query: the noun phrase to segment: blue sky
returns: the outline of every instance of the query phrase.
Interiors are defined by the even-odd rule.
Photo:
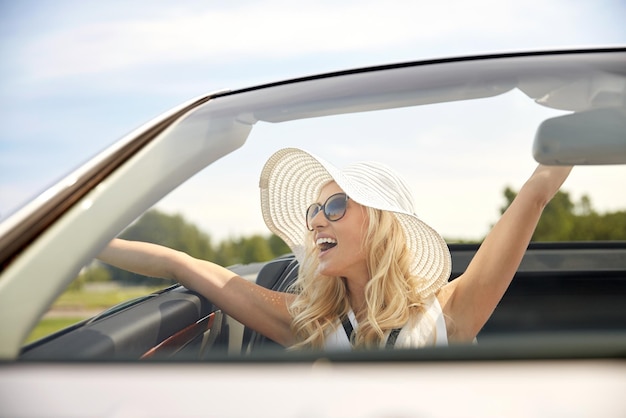
[[[190,98],[224,88],[236,88],[292,77],[368,65],[483,52],[626,44],[626,0],[532,0],[513,2],[492,0],[466,1],[328,1],[308,2],[270,1],[96,1],[0,1],[0,218],[9,214],[84,161],[150,119]]]

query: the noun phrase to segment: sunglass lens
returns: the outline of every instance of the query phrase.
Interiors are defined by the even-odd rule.
[[[332,197],[325,203],[325,216],[331,221],[336,221],[340,219],[345,215],[346,209],[346,204],[347,200],[345,194],[340,194]]]
[[[307,208],[306,217],[307,228],[310,230],[313,230],[311,224],[311,223],[313,219],[318,213],[321,207],[319,204],[312,204]]]
[[[330,221],[336,221],[341,219],[345,215],[347,208],[347,196],[342,193],[330,196],[323,206],[317,203],[312,204],[308,207],[306,213],[306,220],[307,228],[311,231],[313,231],[312,222],[316,215],[322,210],[323,210],[325,217]]]

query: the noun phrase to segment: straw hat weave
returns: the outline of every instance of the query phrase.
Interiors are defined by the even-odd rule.
[[[300,261],[304,255],[304,243],[309,233],[306,228],[305,217],[306,208],[318,199],[321,190],[328,182],[333,181],[354,201],[362,205],[394,213],[404,230],[407,246],[413,254],[412,274],[421,278],[421,287],[417,290],[424,297],[430,296],[448,281],[451,269],[451,256],[447,245],[439,234],[415,215],[413,199],[405,181],[392,169],[382,164],[373,162],[359,162],[340,169],[308,152],[294,148],[286,148],[278,151],[269,158],[262,171],[260,181],[262,214],[265,222],[270,230],[284,240]]]

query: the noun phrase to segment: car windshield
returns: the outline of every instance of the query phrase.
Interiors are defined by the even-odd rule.
[[[360,160],[383,161],[407,176],[417,198],[417,213],[450,241],[481,241],[506,203],[504,192],[507,187],[517,190],[536,164],[532,157],[533,140],[542,121],[576,111],[619,104],[622,99],[625,80],[610,67],[605,70],[587,72],[585,66],[563,69],[558,60],[538,74],[512,62],[495,72],[488,61],[478,63],[462,62],[447,71],[440,71],[438,66],[411,67],[339,77],[279,86],[272,89],[270,98],[266,89],[248,91],[215,100],[220,113],[225,109],[255,124],[245,145],[201,172],[156,206],[167,212],[184,214],[217,239],[265,233],[259,205],[258,177],[265,160],[280,147],[300,147],[341,166]],[[577,210],[616,211],[626,207],[626,195],[614,193],[626,171],[622,165],[581,167],[573,173],[565,188]],[[240,108],[229,108],[228,99],[240,104]],[[584,209],[583,201],[591,204]]]
[[[533,152],[548,158],[576,159],[559,144],[555,155],[550,141],[541,133],[546,121],[567,122],[554,128],[557,137],[570,136],[591,149],[610,150],[610,141],[619,136],[603,133],[613,122],[622,123],[626,78],[619,58],[558,55],[547,58],[540,54],[523,58],[465,59],[404,64],[300,79],[217,94],[209,98],[145,147],[127,167],[112,176],[97,193],[124,186],[133,193],[117,201],[99,222],[110,221],[111,227],[94,230],[93,243],[117,236],[167,245],[231,268],[253,282],[265,262],[293,252],[269,233],[262,217],[259,198],[259,175],[268,157],[281,148],[294,147],[309,151],[340,167],[358,161],[380,161],[392,167],[407,180],[415,198],[417,216],[440,233],[448,244],[479,244],[537,165]],[[623,240],[626,194],[620,192],[626,175],[624,163],[576,167],[536,230],[533,241],[600,241]],[[176,283],[127,274],[88,262],[73,286],[85,301],[85,291],[119,290],[142,286],[132,298]],[[71,321],[98,315],[106,306],[67,308],[73,304],[62,300],[48,313],[47,320],[63,317],[63,310],[71,311]],[[117,314],[140,308],[141,298],[96,319],[114,320]],[[178,298],[183,289],[167,290],[158,297]],[[573,114],[589,115],[589,123],[565,119]],[[454,272],[467,266],[453,253]],[[140,327],[148,312],[131,317]],[[606,110],[617,110],[617,117],[607,116]]]

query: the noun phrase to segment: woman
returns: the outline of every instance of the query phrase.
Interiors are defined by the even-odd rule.
[[[284,346],[333,349],[348,348],[396,347],[402,348],[472,341],[490,316],[507,288],[517,269],[544,207],[558,190],[571,171],[571,167],[550,167],[539,165],[484,241],[466,271],[454,281],[448,283],[451,267],[449,250],[441,236],[415,216],[412,197],[405,182],[388,167],[375,163],[355,163],[341,170],[305,151],[290,148],[277,151],[266,163],[260,178],[262,213],[267,226],[290,246],[301,264],[293,294],[276,292],[258,286],[211,262],[196,259],[177,251],[152,244],[115,240],[98,256],[102,261],[133,272],[155,277],[171,278],[207,297],[229,315]]]

